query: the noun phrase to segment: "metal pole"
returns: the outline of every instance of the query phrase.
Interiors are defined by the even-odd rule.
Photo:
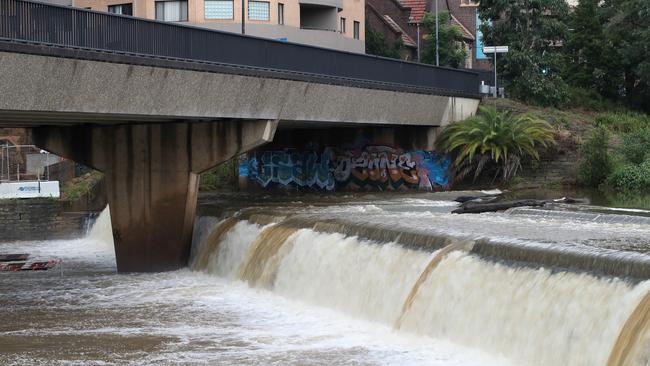
[[[436,66],[439,66],[439,27],[438,0],[435,0],[435,24],[436,50]]]
[[[420,52],[420,23],[417,23],[417,61],[419,62],[421,61]]]
[[[2,147],[0,150],[0,181],[2,181],[4,176],[4,145],[2,145]]]
[[[497,80],[497,53],[495,49],[494,56],[494,92],[493,94],[494,98],[497,98],[497,87],[498,89]]]
[[[245,34],[245,16],[246,12],[245,7],[245,0],[241,0],[242,13],[241,14],[242,18],[241,23],[241,34]]]
[[[47,177],[47,181],[51,180],[50,179],[50,173],[49,156],[49,152],[47,152],[46,157],[46,165]]]

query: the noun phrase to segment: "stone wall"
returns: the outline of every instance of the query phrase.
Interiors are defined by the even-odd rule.
[[[0,241],[5,242],[23,240],[39,240],[74,239],[84,236],[96,213],[90,212],[78,212],[70,211],[70,206],[68,202],[45,199],[26,199],[24,200],[0,200]]]
[[[527,162],[523,164],[522,170],[520,175],[526,185],[535,186],[575,185],[577,180],[578,171],[580,159],[580,155],[577,142],[570,140],[559,140],[555,146],[546,150],[541,153],[539,162]]]

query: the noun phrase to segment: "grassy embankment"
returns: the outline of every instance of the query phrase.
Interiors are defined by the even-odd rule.
[[[61,187],[61,200],[70,201],[76,201],[80,199],[85,198],[92,201],[94,193],[94,187],[102,180],[104,175],[98,171],[91,171],[62,184]]]

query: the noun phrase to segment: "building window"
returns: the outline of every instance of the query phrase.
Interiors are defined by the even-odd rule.
[[[284,4],[280,3],[278,3],[278,24],[280,25],[284,25]]]
[[[340,19],[340,33],[345,34],[346,32],[346,19],[342,17]]]
[[[109,13],[125,15],[133,15],[132,4],[133,3],[128,3],[124,4],[112,5],[108,6],[108,11]]]
[[[234,9],[232,0],[205,0],[204,5],[205,19],[234,19]]]
[[[250,20],[254,20],[267,21],[270,19],[270,9],[269,11],[270,4],[269,2],[261,1],[248,1],[248,16]]]
[[[360,39],[360,24],[358,21],[354,21],[353,24],[353,35],[354,39]]]
[[[188,1],[155,1],[155,12],[156,20],[167,21],[188,21]]]

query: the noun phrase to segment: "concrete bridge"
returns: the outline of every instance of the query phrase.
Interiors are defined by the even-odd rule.
[[[32,127],[35,143],[41,148],[105,172],[119,272],[172,270],[187,265],[196,203],[199,174],[240,154],[272,141],[277,130],[289,132],[296,128],[345,128],[351,126],[388,126],[396,130],[408,130],[420,148],[431,148],[436,128],[474,114],[478,105],[478,77],[476,73],[430,66],[256,38],[186,26],[18,0],[2,0],[0,10],[0,127]]]

